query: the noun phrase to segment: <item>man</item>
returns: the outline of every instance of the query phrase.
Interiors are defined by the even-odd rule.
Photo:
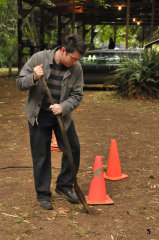
[[[83,95],[83,73],[82,68],[78,60],[81,58],[85,51],[85,43],[79,35],[69,35],[62,41],[61,46],[54,49],[41,51],[33,55],[24,66],[16,80],[17,85],[20,90],[29,90],[29,92],[26,104],[26,113],[29,125],[31,150],[33,162],[33,167],[35,188],[40,206],[48,210],[53,209],[50,199],[52,194],[50,189],[51,181],[51,155],[50,148],[52,136],[52,131],[53,129],[60,149],[63,153],[62,158],[61,171],[57,178],[55,191],[59,194],[63,194],[71,203],[78,203],[79,199],[72,190],[73,189],[74,181],[67,156],[65,147],[57,120],[56,115],[61,114],[71,149],[76,169],[76,172],[78,172],[80,160],[80,146],[77,134],[76,133],[73,121],[71,118],[71,113],[81,102]],[[52,96],[56,103],[51,106],[41,79],[44,74],[46,80]]]
[[[108,49],[114,49],[115,47],[115,41],[114,43],[113,38],[110,38],[110,43],[109,41]]]

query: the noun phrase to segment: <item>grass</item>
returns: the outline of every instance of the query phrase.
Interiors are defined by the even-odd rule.
[[[0,74],[1,76],[8,75],[9,71],[9,68],[0,68]],[[11,71],[12,74],[15,73],[13,74],[18,73],[18,68],[12,68]]]
[[[75,231],[77,235],[83,238],[83,237],[87,238],[87,232],[84,230],[80,230],[78,229]]]
[[[0,68],[0,72],[4,72],[4,71],[8,72],[9,70],[9,68]],[[12,71],[18,71],[18,68],[12,68]]]

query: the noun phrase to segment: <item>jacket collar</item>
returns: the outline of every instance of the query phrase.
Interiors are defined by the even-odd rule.
[[[49,59],[49,64],[52,65],[53,63],[53,58],[55,51],[56,51],[60,48],[58,47],[54,48],[56,49],[50,50],[45,50],[47,55]]]
[[[59,46],[54,49],[52,50],[46,50],[46,54],[48,55],[49,60],[49,64],[52,65],[53,63],[53,58],[54,54],[59,48]],[[67,77],[71,74],[72,66],[69,68],[68,68],[64,76],[65,79]]]

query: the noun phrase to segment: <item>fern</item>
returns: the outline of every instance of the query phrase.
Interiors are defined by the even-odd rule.
[[[117,70],[115,75],[116,77],[116,82],[118,86],[118,88],[117,93],[124,97],[135,98],[159,98],[159,54],[155,52],[149,53],[148,51],[144,51],[141,55],[141,58],[135,60],[129,60],[129,61],[122,64]]]

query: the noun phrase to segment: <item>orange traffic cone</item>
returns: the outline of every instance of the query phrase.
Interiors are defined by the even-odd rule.
[[[113,202],[111,198],[106,194],[106,190],[104,176],[102,161],[102,157],[100,156],[96,156],[93,169],[93,178],[91,181],[89,190],[89,194],[90,195],[86,196],[86,200],[88,204],[113,204]]]
[[[128,175],[124,174],[122,174],[121,169],[119,157],[117,145],[117,143],[115,139],[112,139],[111,142],[111,146],[109,154],[109,158],[108,162],[107,171],[105,175],[104,174],[104,178],[111,180],[118,180],[123,179],[128,177]]]
[[[51,143],[51,150],[56,151],[60,151],[59,146],[58,148],[56,137],[54,133],[53,134],[53,135]]]

